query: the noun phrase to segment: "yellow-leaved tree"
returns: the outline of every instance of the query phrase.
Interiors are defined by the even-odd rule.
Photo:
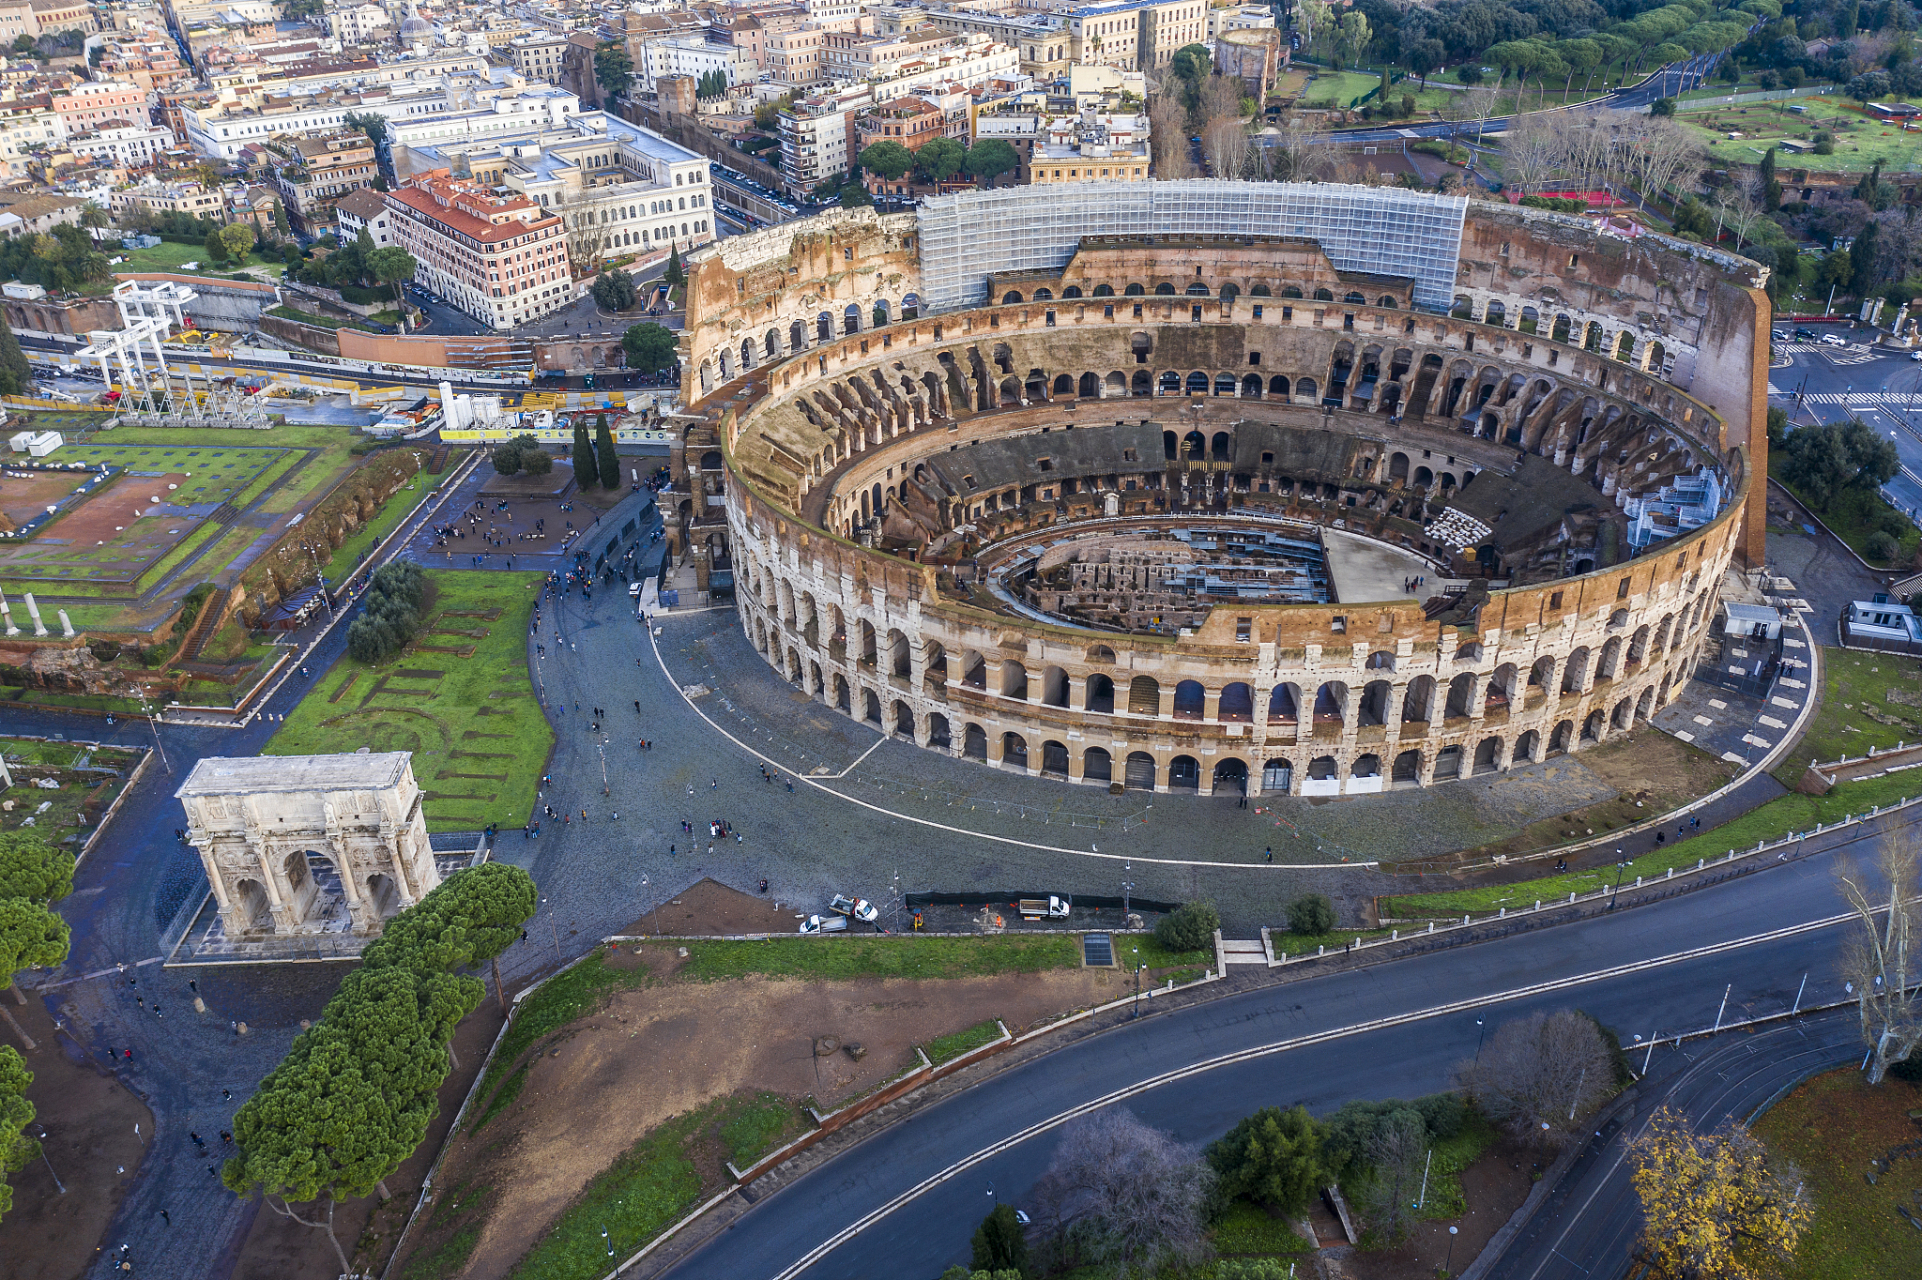
[[[1712,1133],[1696,1132],[1686,1116],[1664,1107],[1653,1116],[1644,1132],[1631,1144],[1632,1180],[1645,1214],[1641,1253],[1656,1275],[1675,1280],[1758,1280],[1776,1274],[1791,1256],[1813,1213],[1811,1198],[1793,1169],[1771,1161],[1764,1145],[1742,1125],[1734,1122]]]

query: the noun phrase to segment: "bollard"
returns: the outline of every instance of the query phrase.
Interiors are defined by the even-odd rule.
[[[1431,919],[1427,925],[1426,933],[1432,934],[1435,929],[1435,922]]]
[[[1638,875],[1634,883],[1634,887],[1641,888],[1643,881],[1643,876]]]
[[[1462,923],[1465,926],[1469,924],[1471,918],[1469,914],[1465,912]]]
[[[1572,905],[1576,900],[1576,891],[1571,890],[1569,895],[1568,902]]]
[[[1535,899],[1534,910],[1538,911],[1541,909],[1542,903],[1540,899],[1536,900]]]
[[[1318,945],[1317,956],[1319,957],[1325,955],[1325,944]]]
[[[1674,867],[1669,867],[1665,877],[1667,879],[1672,879],[1675,871]]]
[[[1705,857],[1698,858],[1697,870],[1699,871],[1705,868]]]
[[[1498,919],[1505,918],[1506,912],[1506,907],[1504,906],[1498,910]]]
[[[1398,930],[1391,930],[1391,941],[1398,941]]]

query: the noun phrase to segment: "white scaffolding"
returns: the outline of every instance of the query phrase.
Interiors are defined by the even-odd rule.
[[[125,326],[121,330],[89,332],[89,344],[74,354],[79,360],[98,360],[104,385],[121,387],[123,415],[134,425],[196,426],[264,429],[270,425],[265,410],[234,383],[222,386],[203,374],[204,386],[197,388],[190,369],[169,367],[164,345],[174,326],[185,324],[185,307],[198,297],[193,288],[170,281],[154,283],[126,281],[116,285],[113,295]]]

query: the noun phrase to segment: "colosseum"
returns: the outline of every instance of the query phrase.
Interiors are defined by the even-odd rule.
[[[1398,189],[1201,181],[1001,190],[942,197],[904,215],[842,210],[723,242],[692,256],[683,358],[690,404],[680,467],[695,497],[681,514],[694,557],[732,568],[742,629],[784,680],[830,707],[923,747],[996,767],[1113,789],[1331,796],[1440,784],[1584,749],[1643,721],[1677,694],[1700,656],[1724,572],[1761,564],[1768,308],[1754,262],[1664,236],[1500,204]]]

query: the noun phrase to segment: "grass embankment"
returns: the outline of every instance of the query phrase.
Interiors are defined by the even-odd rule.
[[[266,314],[293,321],[332,330],[348,328],[369,332],[379,332],[373,326],[351,317],[332,317],[302,310],[290,305],[280,305],[269,310]]]
[[[543,1280],[595,1280],[724,1186],[725,1174],[703,1176],[698,1166],[701,1148],[711,1143],[751,1161],[746,1151],[773,1132],[768,1123],[777,1107],[792,1115],[794,1110],[772,1095],[721,1098],[687,1115],[674,1118],[646,1135],[592,1182],[549,1231],[518,1263],[509,1276]]]
[[[998,1039],[1001,1035],[1001,1027],[995,1019],[989,1019],[968,1028],[931,1040],[923,1048],[931,1064],[937,1066]]]
[[[1841,758],[1865,756],[1871,747],[1880,750],[1902,743],[1922,743],[1922,662],[1892,654],[1861,653],[1825,646],[1820,653],[1824,676],[1822,702],[1797,745],[1772,772],[1785,787],[1795,787],[1811,761],[1827,762]]]
[[[815,980],[844,980],[864,977],[938,979],[1038,972],[1080,965],[1079,939],[1061,935],[1004,935],[992,938],[883,937],[877,936],[817,938],[787,937],[756,941],[689,941],[689,958],[680,971],[682,977],[706,982],[757,975]]]
[[[423,471],[386,500],[372,518],[337,548],[325,567],[325,575],[329,584],[337,586],[357,567],[362,554],[370,550],[428,501],[454,472],[451,466],[438,475],[431,475]]]
[[[1850,488],[1839,491],[1826,509],[1816,506],[1802,490],[1785,480],[1782,473],[1783,454],[1771,457],[1770,478],[1787,490],[1817,515],[1823,524],[1849,545],[1852,550],[1870,564],[1888,569],[1896,569],[1910,565],[1922,540],[1922,530],[1884,498],[1881,493]],[[1886,560],[1870,556],[1868,541],[1877,531],[1889,533],[1897,545],[1896,555]]]
[[[364,746],[375,752],[411,751],[430,830],[469,830],[492,822],[508,827],[525,824],[532,812],[538,780],[554,736],[535,698],[526,665],[525,635],[542,573],[429,570],[433,593],[422,632],[394,662],[374,668],[343,655],[289,716],[263,752],[270,755],[350,753]]]
[[[1916,1125],[1906,1113],[1922,1105],[1922,1088],[1894,1079],[1872,1088],[1853,1067],[1813,1078],[1778,1103],[1755,1124],[1755,1132],[1776,1156],[1794,1163],[1812,1191],[1816,1214],[1793,1259],[1778,1270],[1784,1280],[1907,1280],[1918,1272],[1918,1233],[1895,1209],[1901,1201],[1913,1211],[1922,1192],[1922,1162],[1900,1159],[1869,1184],[1870,1161],[1917,1137]]]
[[[1822,797],[1788,794],[1725,824],[1688,839],[1675,840],[1632,859],[1619,878],[1625,887],[1639,877],[1655,878],[1672,869],[1693,868],[1698,860],[1716,861],[1730,852],[1754,848],[1758,841],[1773,840],[1922,793],[1922,773],[1905,773],[1839,785]],[[1617,882],[1616,868],[1612,862],[1602,867],[1506,884],[1488,885],[1430,894],[1399,896],[1381,899],[1382,916],[1397,919],[1445,919],[1465,914],[1520,909],[1567,898],[1570,892],[1586,894]],[[1645,843],[1650,837],[1638,834],[1636,843]]]
[[[611,967],[605,963],[607,953],[602,947],[577,964],[547,981],[537,992],[521,1001],[485,1077],[475,1091],[476,1100],[486,1099],[485,1109],[469,1121],[469,1134],[480,1129],[488,1120],[512,1102],[524,1080],[524,1067],[515,1069],[516,1060],[535,1042],[591,1011],[605,995],[622,988],[645,986],[651,976],[645,966]]]

